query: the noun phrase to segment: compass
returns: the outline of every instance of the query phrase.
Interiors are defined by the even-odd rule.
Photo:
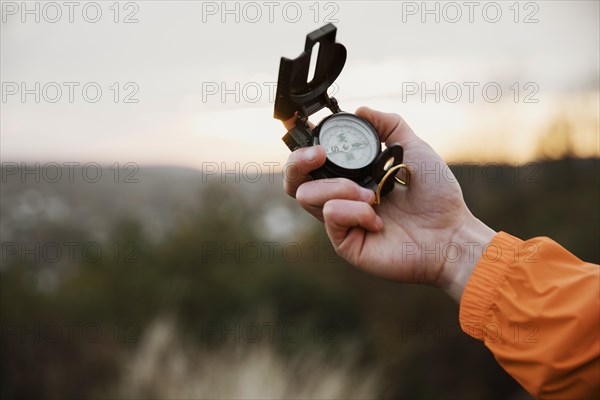
[[[381,145],[375,130],[367,121],[353,114],[347,113],[339,113],[331,116],[322,122],[318,131],[315,135],[315,144],[320,144],[325,148],[327,157],[332,163],[340,167],[348,169],[361,169],[370,165],[380,151]]]
[[[337,28],[332,24],[328,24],[306,35],[305,51],[296,59],[281,58],[274,111],[274,117],[285,122],[296,115],[295,126],[286,133],[282,139],[291,151],[304,147],[319,145],[324,146],[326,153],[326,161],[322,167],[310,173],[316,179],[344,177],[374,191],[376,195],[375,204],[379,204],[381,197],[393,191],[395,181],[407,187],[410,177],[408,168],[403,163],[403,147],[398,144],[389,145],[383,150],[377,131],[367,120],[359,116],[341,110],[336,99],[328,96],[327,90],[342,71],[346,58],[346,49],[342,44],[335,42]],[[308,123],[308,117],[326,106],[332,113],[312,128]],[[312,50],[316,43],[320,43],[313,80],[308,81],[308,73]],[[404,171],[404,180],[396,176],[400,170]]]

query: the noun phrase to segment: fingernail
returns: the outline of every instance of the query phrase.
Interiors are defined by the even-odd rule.
[[[376,217],[375,224],[377,229],[382,229],[384,224],[384,223],[381,217],[377,216]]]
[[[308,147],[305,151],[303,157],[306,161],[311,162],[315,160],[317,156],[317,152],[316,148],[312,147]]]
[[[361,201],[372,203],[374,200],[375,196],[373,191],[368,189],[361,189],[360,196]]]

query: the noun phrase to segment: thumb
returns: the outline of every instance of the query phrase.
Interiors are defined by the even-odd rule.
[[[382,142],[385,142],[386,145],[405,143],[416,136],[413,131],[400,115],[393,113],[386,113],[366,107],[361,107],[356,110],[356,114],[366,119],[374,126],[378,133]]]

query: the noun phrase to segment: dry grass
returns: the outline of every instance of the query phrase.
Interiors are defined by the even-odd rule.
[[[358,365],[349,346],[333,355],[329,352],[313,350],[285,357],[269,343],[247,343],[225,344],[214,351],[183,343],[174,324],[166,320],[158,320],[151,327],[138,348],[125,363],[121,380],[112,395],[121,398],[171,398],[184,399],[191,398],[264,399],[309,398],[330,399],[373,398],[377,397],[378,378],[376,373]]]

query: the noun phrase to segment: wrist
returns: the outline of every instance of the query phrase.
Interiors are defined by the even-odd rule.
[[[485,248],[497,233],[475,217],[470,215],[467,219],[451,236],[449,247],[455,250],[447,253],[442,266],[440,277],[437,282],[437,286],[444,291],[457,302],[460,303],[461,298],[467,283]]]

